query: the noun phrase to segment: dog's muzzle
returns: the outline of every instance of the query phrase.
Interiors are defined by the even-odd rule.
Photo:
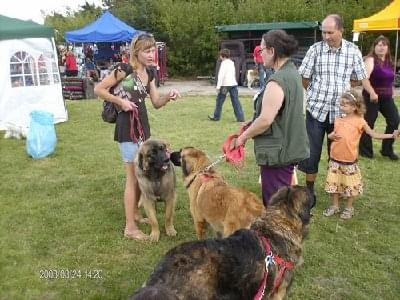
[[[170,155],[170,161],[176,166],[181,166],[181,150],[179,151],[171,152]]]

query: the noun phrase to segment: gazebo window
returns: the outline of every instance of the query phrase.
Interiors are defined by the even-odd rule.
[[[39,86],[48,85],[60,82],[60,79],[58,70],[54,55],[52,52],[46,52],[41,54],[38,58],[36,63],[34,58],[25,51],[18,51],[10,58],[10,73],[11,85],[12,87],[31,86]]]
[[[52,83],[59,83],[60,81],[59,73],[54,55],[50,52],[48,52],[40,55],[38,59],[38,61],[39,81],[40,85],[48,85]]]
[[[35,61],[32,56],[27,53],[28,52],[20,51],[14,54],[11,58],[10,63],[10,75],[11,83],[12,87],[31,86],[38,85],[36,66]]]

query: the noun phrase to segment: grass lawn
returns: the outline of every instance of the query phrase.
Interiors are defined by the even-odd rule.
[[[124,185],[124,172],[117,145],[113,141],[113,126],[100,120],[101,102],[97,100],[68,102],[69,122],[56,125],[58,144],[54,154],[42,160],[33,160],[25,153],[25,141],[0,139],[0,164],[1,168],[0,193],[0,299],[125,299],[143,283],[163,254],[177,244],[196,239],[188,206],[187,197],[181,178],[181,171],[177,169],[178,183],[178,198],[175,216],[176,237],[167,237],[162,227],[160,243],[136,242],[123,237],[124,219],[122,201]],[[355,218],[345,221],[336,217],[322,218],[322,211],[330,202],[323,189],[326,172],[326,157],[324,152],[317,184],[318,200],[305,248],[305,265],[297,270],[289,299],[398,299],[400,292],[400,244],[399,225],[400,207],[399,162],[393,162],[377,154],[374,160],[360,159],[365,186],[364,195],[355,201]],[[221,154],[221,147],[226,136],[238,130],[229,100],[225,105],[221,122],[209,122],[206,115],[213,111],[215,97],[186,97],[160,110],[148,109],[153,136],[167,139],[174,150],[186,146],[194,146],[205,150],[213,160]],[[230,183],[261,194],[251,141],[247,145],[245,168],[239,173],[225,163],[220,163],[217,167]],[[252,114],[251,98],[241,97],[248,120]],[[159,223],[163,224],[163,205],[159,204]],[[378,121],[377,130],[383,133],[384,127],[381,116]],[[143,230],[149,234],[149,226],[141,225]],[[375,141],[375,151],[379,152],[379,142]],[[398,141],[394,149],[400,153]],[[299,173],[301,184],[305,178]]]

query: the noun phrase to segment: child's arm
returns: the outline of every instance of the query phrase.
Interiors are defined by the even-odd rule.
[[[378,133],[372,129],[370,128],[368,124],[365,124],[363,130],[364,128],[365,132],[373,138],[378,139],[395,139],[399,137],[400,132],[399,130],[395,130],[392,134],[388,134]]]

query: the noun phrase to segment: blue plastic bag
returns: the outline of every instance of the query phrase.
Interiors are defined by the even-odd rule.
[[[27,135],[26,144],[26,149],[27,153],[35,159],[43,158],[49,155],[54,152],[56,146],[57,140],[54,124],[54,119],[53,114],[45,111],[32,111],[30,115],[31,116],[30,127]]]

